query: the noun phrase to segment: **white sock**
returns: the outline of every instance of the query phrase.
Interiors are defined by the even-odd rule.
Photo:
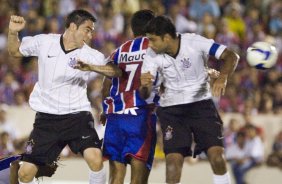
[[[95,172],[90,170],[89,177],[89,183],[92,184],[106,184],[106,171],[104,167],[99,171]]]
[[[34,179],[30,182],[26,183],[22,182],[19,180],[19,184],[36,184],[35,179]]]
[[[228,172],[227,172],[223,175],[215,175],[214,173],[213,178],[213,183],[216,184],[231,184],[231,181],[230,176]]]

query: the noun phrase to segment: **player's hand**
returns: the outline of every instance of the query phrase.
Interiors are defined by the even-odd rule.
[[[99,119],[100,122],[104,127],[106,123],[106,115],[103,113],[101,113]]]
[[[208,70],[208,74],[211,78],[216,79],[219,77],[220,73],[220,72],[214,69],[209,68]]]
[[[26,22],[24,18],[20,16],[12,15],[10,18],[9,27],[9,31],[15,33],[16,33],[22,30],[25,26]]]
[[[77,62],[74,67],[76,69],[78,69],[84,71],[91,71],[91,65],[83,62],[84,61],[78,60],[77,61]]]
[[[154,80],[154,76],[149,73],[151,72],[146,72],[148,73],[142,73],[140,78],[141,86],[151,86]]]
[[[219,76],[215,81],[212,88],[212,93],[214,97],[220,97],[220,96],[225,94],[225,87],[226,89],[228,75],[219,75]]]

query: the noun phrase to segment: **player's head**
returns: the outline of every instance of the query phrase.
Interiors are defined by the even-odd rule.
[[[166,52],[169,42],[170,44],[173,38],[174,40],[177,36],[176,35],[176,29],[170,18],[169,18],[165,16],[158,16],[153,19],[147,24],[145,29],[146,35],[149,39],[150,43],[149,44],[152,49],[157,53],[162,53]]]
[[[140,10],[136,12],[135,12],[132,17],[131,22],[131,28],[134,35],[134,37],[141,36],[145,36],[146,34],[145,29],[144,29],[147,23],[152,20],[155,16],[154,17],[154,12],[150,10]]]
[[[85,43],[83,42],[88,42],[92,39],[94,28],[94,23],[96,22],[96,18],[90,13],[88,11],[82,10],[74,10],[67,16],[65,24],[66,29],[69,30],[69,31],[73,37],[74,40],[78,46],[79,47],[80,47]]]

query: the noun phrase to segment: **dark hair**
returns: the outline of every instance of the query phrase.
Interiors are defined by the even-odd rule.
[[[131,28],[135,37],[138,36],[145,36],[146,32],[145,31],[145,27],[148,23],[150,21],[155,17],[154,12],[150,10],[140,10],[136,12],[135,12],[132,17],[131,22]]]
[[[146,25],[145,32],[150,34],[154,34],[154,35],[163,37],[165,34],[169,34],[172,38],[176,38],[176,29],[170,18],[169,18],[165,16],[158,16],[153,19]]]
[[[67,28],[69,27],[71,23],[75,23],[78,27],[82,24],[87,20],[89,20],[93,22],[96,22],[96,18],[90,13],[88,11],[82,10],[75,10],[73,11],[69,14],[68,15],[66,19],[65,26]]]

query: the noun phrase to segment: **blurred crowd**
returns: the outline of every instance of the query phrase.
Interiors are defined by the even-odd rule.
[[[4,103],[9,105],[26,106],[29,94],[37,80],[37,65],[36,58],[13,58],[8,56],[6,45],[9,19],[10,15],[15,14],[24,16],[27,22],[26,27],[20,34],[20,37],[33,35],[43,33],[63,33],[64,29],[64,18],[71,11],[78,8],[86,9],[94,14],[98,19],[94,36],[91,45],[102,52],[107,56],[119,45],[126,40],[132,37],[130,27],[130,18],[133,12],[140,9],[149,9],[153,10],[158,14],[165,14],[171,17],[175,24],[178,32],[182,33],[187,32],[194,32],[215,40],[215,41],[226,45],[240,54],[241,58],[238,68],[229,83],[225,96],[220,99],[218,104],[221,111],[226,112],[238,112],[240,113],[248,111],[253,114],[262,113],[272,114],[273,113],[281,113],[282,109],[282,1],[278,0],[254,0],[250,1],[244,0],[143,0],[19,0],[0,0],[1,5],[0,10],[0,76],[1,80],[0,85],[0,103]],[[249,67],[246,62],[246,48],[255,41],[267,41],[275,45],[280,55],[277,63],[274,68],[266,71],[257,70]],[[98,104],[100,96],[99,87],[101,78],[99,77],[89,82],[89,97],[95,107]],[[221,62],[215,62],[211,61],[209,66],[218,69]]]
[[[95,33],[91,43],[92,47],[104,53],[106,57],[110,55],[112,51],[124,41],[133,37],[130,28],[130,16],[139,9],[151,9],[158,15],[164,14],[172,18],[178,32],[183,33],[187,32],[200,34],[217,42],[226,45],[236,51],[241,57],[238,67],[227,87],[225,96],[215,100],[221,113],[242,113],[245,117],[260,114],[282,114],[282,0],[277,0],[8,0],[0,0],[0,104],[28,107],[28,97],[37,79],[37,58],[10,58],[7,51],[7,34],[10,15],[14,14],[23,16],[27,20],[26,28],[19,34],[20,38],[42,33],[64,33],[64,20],[67,14],[75,9],[85,9],[94,14],[98,21],[95,27]],[[272,69],[263,71],[248,67],[246,60],[246,48],[256,41],[267,41],[274,45],[280,54],[277,63]],[[14,147],[9,140],[13,140],[15,132],[4,128],[4,119],[0,115],[0,156],[7,155],[3,148],[6,141],[6,150],[14,151],[23,146],[22,140],[17,140]],[[101,111],[101,93],[102,77],[98,75],[89,82],[88,93],[90,101],[97,112]],[[230,126],[230,136],[226,136],[226,145],[231,142],[235,145],[244,139],[249,136],[248,131],[233,131]],[[282,151],[281,131],[277,137],[277,145],[273,149]],[[219,69],[220,63],[211,59],[209,67]],[[157,151],[158,157],[163,157],[162,153]],[[161,142],[156,148],[161,150]],[[260,130],[256,128],[258,135],[260,135]],[[258,137],[263,141],[263,135]],[[1,113],[5,114],[3,109]]]

